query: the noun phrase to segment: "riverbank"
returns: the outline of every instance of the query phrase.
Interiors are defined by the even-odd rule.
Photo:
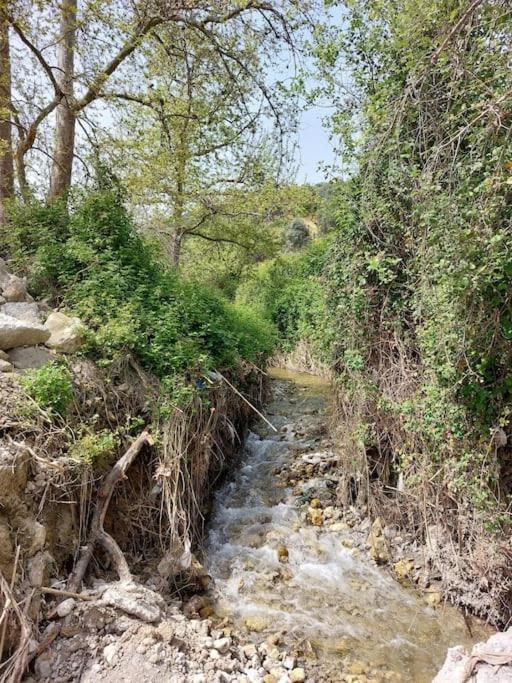
[[[129,587],[114,599],[100,581],[86,592],[95,600],[76,602],[62,619],[62,634],[36,661],[34,679],[66,681],[151,681],[169,677],[175,683],[226,681],[252,683],[326,682],[377,683],[386,681],[428,683],[444,661],[447,647],[462,644],[469,647],[484,634],[476,627],[472,638],[460,613],[398,583],[366,544],[372,528],[367,517],[355,508],[344,510],[336,505],[336,452],[328,431],[329,386],[317,377],[276,371],[272,380],[273,397],[264,414],[277,431],[261,420],[249,435],[242,462],[216,496],[203,553],[205,592],[191,592],[181,601],[168,590],[163,601],[153,578],[147,578],[145,592],[135,595],[140,614],[134,613]],[[157,617],[153,623],[141,621],[141,604]]]

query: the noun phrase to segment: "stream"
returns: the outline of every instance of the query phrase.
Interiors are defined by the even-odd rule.
[[[314,664],[317,681],[345,680],[339,673],[352,663],[352,672],[383,671],[387,680],[423,683],[431,680],[444,661],[447,648],[456,644],[471,645],[472,641],[460,612],[448,606],[429,607],[420,594],[399,584],[388,571],[377,567],[351,540],[352,529],[330,530],[332,524],[312,525],[301,516],[298,496],[282,484],[277,473],[295,458],[307,458],[332,449],[326,430],[329,401],[329,386],[317,377],[280,370],[272,373],[273,398],[266,411],[266,416],[277,429],[277,434],[261,420],[247,438],[242,464],[233,477],[217,494],[206,547],[205,565],[214,583],[213,595],[218,613],[229,617],[240,630],[281,635],[289,648],[309,654]],[[298,482],[303,488],[335,485],[327,480]]]

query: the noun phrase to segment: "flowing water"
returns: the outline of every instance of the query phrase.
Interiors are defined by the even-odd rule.
[[[246,623],[269,633],[285,632],[288,644],[307,642],[327,673],[317,676],[318,681],[336,681],[344,661],[355,659],[370,663],[371,667],[398,673],[397,680],[419,683],[429,682],[444,660],[447,647],[457,644],[469,645],[470,638],[463,619],[455,609],[443,607],[432,609],[414,592],[402,587],[386,572],[376,567],[367,557],[342,543],[348,532],[337,532],[311,526],[300,519],[297,501],[290,488],[281,488],[275,471],[294,458],[317,452],[327,442],[321,428],[325,427],[329,388],[316,377],[281,372],[272,380],[274,397],[265,414],[280,431],[275,433],[262,422],[247,439],[243,463],[233,479],[219,491],[210,528],[205,563],[214,581],[218,612],[228,615],[242,628]],[[279,561],[277,547],[285,545],[290,556],[287,565]]]

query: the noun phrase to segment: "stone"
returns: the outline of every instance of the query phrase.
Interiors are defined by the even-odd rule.
[[[42,367],[44,365],[54,360],[54,356],[45,348],[40,346],[29,346],[10,350],[8,356],[9,360],[16,369],[22,370]]]
[[[369,553],[373,560],[378,564],[386,564],[389,560],[389,554],[383,532],[383,527],[381,518],[377,517],[373,523],[369,534],[367,538],[366,544],[369,549]]]
[[[51,678],[52,672],[52,659],[47,653],[43,653],[41,656],[36,659],[34,667],[35,672],[38,678],[43,680]]]
[[[7,353],[5,351],[1,350],[0,351],[0,359],[3,360],[9,361],[9,357]]]
[[[304,682],[306,678],[304,669],[299,667],[299,668],[292,669],[289,675],[289,676],[291,683],[302,683]]]
[[[407,580],[411,575],[414,568],[414,564],[413,560],[409,559],[400,560],[394,564],[394,571],[398,581],[403,582]]]
[[[290,670],[294,669],[296,666],[296,659],[292,656],[286,656],[283,660],[282,664],[285,669]]]
[[[12,372],[13,368],[12,364],[6,360],[0,359],[0,373],[7,373]]]
[[[367,673],[369,667],[365,663],[360,660],[354,660],[349,664],[347,668],[347,672],[354,675],[363,675]]]
[[[6,302],[20,302],[24,301],[27,295],[26,283],[25,279],[18,277],[14,275],[10,275],[3,285],[2,294]]]
[[[213,644],[213,648],[218,651],[222,654],[226,654],[228,651],[231,644],[230,638],[226,637],[214,640]]]
[[[0,258],[0,289],[4,289],[3,288],[10,278],[10,274],[8,270],[7,269],[4,259]]]
[[[46,552],[38,552],[33,557],[28,560],[27,565],[29,583],[33,587],[40,587],[46,584],[46,586],[50,575],[50,568],[54,561],[50,554]]]
[[[75,317],[72,318],[60,312],[55,312],[50,313],[47,319],[45,325],[51,334],[46,343],[47,346],[57,351],[64,353],[73,353],[79,350],[83,342],[83,333],[84,327],[79,318]]]
[[[278,561],[282,563],[287,563],[289,559],[289,552],[286,546],[282,544],[281,544],[277,546],[277,551]]]
[[[71,614],[76,605],[76,602],[74,598],[69,598],[65,600],[58,604],[56,609],[57,615],[62,618],[63,618]]]
[[[274,675],[270,674],[265,674],[263,678],[263,683],[278,683],[278,680]]]
[[[258,632],[265,630],[269,625],[269,619],[259,616],[246,617],[245,624],[249,631]]]
[[[313,508],[309,508],[308,512],[308,516],[311,523],[315,526],[321,526],[323,523],[323,512],[319,509]]]
[[[425,600],[428,605],[432,607],[436,606],[440,604],[442,600],[442,596],[440,591],[435,590],[431,590],[426,594],[425,599]]]
[[[322,504],[319,498],[313,498],[310,502],[310,507],[313,508],[321,508],[322,506]]]
[[[115,607],[148,623],[158,621],[161,619],[165,606],[162,596],[153,591],[133,582],[126,581],[113,584],[102,594],[101,601],[105,604]]]
[[[257,654],[257,650],[256,645],[252,644],[254,643],[250,643],[243,646],[242,649],[244,653],[247,658],[250,658]]]
[[[117,652],[117,645],[113,643],[106,646],[103,650],[103,657],[110,666],[115,660]]]
[[[5,350],[11,349],[22,346],[33,346],[41,343],[45,343],[50,337],[50,331],[38,323],[24,322],[0,312],[0,349]]]
[[[8,302],[0,306],[0,312],[22,321],[41,324],[42,320],[40,312],[37,304],[22,301],[20,302]]]

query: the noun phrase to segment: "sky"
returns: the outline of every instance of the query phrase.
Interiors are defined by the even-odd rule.
[[[326,113],[321,107],[315,106],[302,113],[298,136],[298,168],[297,181],[301,183],[318,183],[326,180],[326,173],[319,165],[332,165],[335,160],[334,150],[327,132],[321,123]]]

